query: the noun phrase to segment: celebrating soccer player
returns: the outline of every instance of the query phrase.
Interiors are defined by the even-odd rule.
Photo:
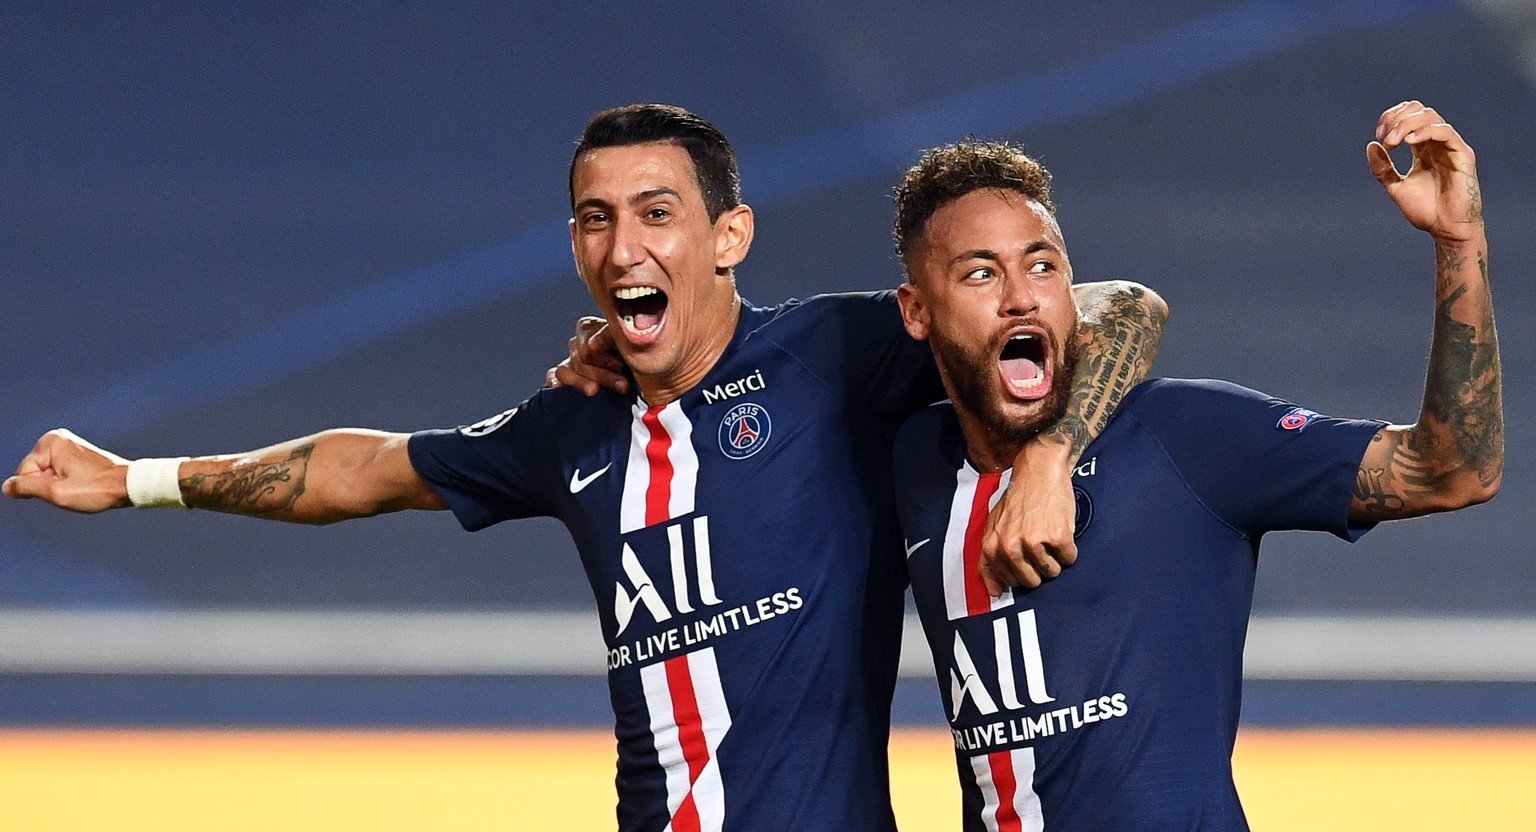
[[[1435,318],[1427,385],[1418,422],[1410,426],[1333,418],[1226,382],[1156,379],[1131,391],[1075,471],[1079,563],[1052,583],[993,596],[976,581],[976,535],[987,508],[1008,484],[1016,451],[1066,407],[1074,359],[1072,270],[1041,166],[1010,144],[967,141],[928,152],[897,189],[896,243],[910,280],[899,292],[908,332],[929,342],[952,403],[911,417],[898,435],[895,473],[910,577],[954,737],[966,830],[1247,829],[1230,764],[1238,721],[1242,653],[1261,537],[1272,530],[1313,528],[1353,541],[1378,521],[1456,509],[1489,500],[1498,489],[1503,461],[1499,361],[1487,278],[1485,237],[1473,151],[1434,110],[1407,101],[1383,113],[1367,152],[1371,170],[1409,221],[1432,236],[1436,251]],[[1410,145],[1414,162],[1405,176],[1394,169],[1387,150]]]
[[[73,510],[182,505],[296,522],[321,523],[406,509],[451,509],[467,530],[534,514],[561,518],[574,538],[599,606],[618,749],[619,829],[892,830],[886,752],[905,586],[890,463],[895,432],[905,417],[944,395],[930,354],[904,332],[894,292],[832,295],[758,309],[741,301],[733,273],[753,242],[753,213],[742,201],[732,147],[713,125],[675,107],[640,105],[601,113],[590,122],[570,167],[572,244],[577,266],[633,373],[637,389],[587,399],[571,388],[544,390],[499,416],[459,429],[398,434],[353,429],[328,431],[245,454],[130,462],[60,430],[44,436],[3,487],[7,496],[40,498]],[[1021,446],[1015,465],[1039,470],[1038,489],[1017,489],[998,538],[1005,542],[991,580],[1038,585],[1072,557],[1070,469],[1119,396],[1146,372],[1162,322],[1161,301],[1131,284],[1116,284],[1085,293],[1085,371],[1074,388],[1086,395],[1049,433]]]

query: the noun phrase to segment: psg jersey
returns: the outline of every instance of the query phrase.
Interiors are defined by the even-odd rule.
[[[979,474],[969,462],[952,404],[933,405],[912,418],[899,433],[895,471],[913,595],[929,644],[956,751],[966,832],[1156,829],[1246,830],[1229,765],[1239,718],[1242,655],[1261,537],[1273,529],[1322,529],[1352,541],[1368,529],[1347,519],[1358,463],[1382,423],[1334,419],[1226,382],[1158,379],[1133,389],[1074,472],[1079,560],[1056,579],[1033,590],[1015,589],[991,599],[977,574],[980,538],[989,509],[1008,485],[1008,474]]]
[[[591,400],[570,389],[542,390],[511,411],[466,428],[416,433],[409,443],[411,462],[469,531],[527,516],[557,516],[573,536],[597,603],[607,660],[618,752],[619,829],[624,830],[888,830],[894,828],[887,778],[889,715],[899,649],[905,580],[890,472],[894,436],[905,416],[944,396],[928,350],[905,334],[893,292],[820,296],[767,309],[744,306],[732,342],[701,384],[665,407],[607,392]]]

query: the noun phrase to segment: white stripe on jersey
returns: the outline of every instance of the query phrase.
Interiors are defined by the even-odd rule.
[[[667,500],[667,520],[682,516],[694,511],[699,463],[697,453],[691,442],[692,425],[682,410],[681,401],[675,401],[660,409],[657,419],[669,442],[667,457],[672,469]],[[651,430],[643,419],[649,409],[643,401],[637,400],[632,409],[631,437],[620,509],[620,534],[628,533],[647,526],[647,494],[652,481],[652,470],[646,451],[652,439]]]
[[[659,420],[671,439],[671,444],[668,454],[673,470],[669,508],[669,519],[681,517],[694,511],[699,462],[697,454],[691,440],[692,426],[687,416],[682,412],[681,401],[677,400],[666,406],[659,414]]]
[[[725,811],[723,780],[719,769],[717,751],[731,724],[713,648],[706,648],[676,658],[644,667],[640,672],[658,761],[666,773],[668,816],[675,816],[691,793],[701,832],[718,832],[723,826]],[[697,759],[689,761],[682,734],[697,729],[704,738],[703,766],[696,780],[690,781],[691,766],[700,763]],[[668,664],[683,663],[691,680],[691,690],[674,690],[668,678]],[[698,724],[681,727],[676,706],[679,699],[691,697],[697,708]],[[691,749],[697,755],[701,749]]]
[[[969,616],[966,594],[966,569],[964,553],[965,540],[980,476],[966,461],[956,473],[956,489],[952,500],[942,553],[942,574],[947,617],[950,621]],[[1002,498],[1011,480],[1011,469],[1002,474],[998,489],[989,502],[989,510]],[[990,599],[992,611],[1013,604],[1012,590],[1008,589],[995,599]]]
[[[971,768],[983,799],[981,817],[988,832],[1044,832],[1044,823],[1039,798],[1033,787],[1035,764],[1033,747],[1025,747],[1010,751],[977,755],[970,758]],[[998,783],[1010,779],[1014,784],[1011,804],[1012,812],[1003,812]]]
[[[648,409],[643,401],[637,400],[632,408],[631,439],[620,511],[620,534],[627,533],[644,527],[646,515],[646,492],[650,482],[650,471],[646,451],[650,438],[650,430],[641,419]]]

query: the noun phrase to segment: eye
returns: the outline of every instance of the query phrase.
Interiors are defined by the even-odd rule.
[[[665,221],[671,217],[671,213],[666,207],[660,206],[654,206],[647,210],[645,216],[648,221],[657,222]]]
[[[1056,270],[1056,266],[1052,261],[1046,260],[1041,260],[1032,264],[1028,272],[1033,275],[1048,274]]]
[[[963,279],[967,281],[979,282],[988,280],[996,275],[992,268],[984,266],[971,269],[964,274]]]
[[[590,229],[599,228],[607,224],[610,218],[608,214],[600,211],[592,211],[582,215],[580,219],[580,224],[583,228]]]

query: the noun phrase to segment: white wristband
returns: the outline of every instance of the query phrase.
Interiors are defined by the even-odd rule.
[[[126,484],[129,499],[132,505],[138,508],[175,507],[186,508],[179,486],[179,466],[190,457],[172,458],[147,458],[130,461],[127,471]]]

